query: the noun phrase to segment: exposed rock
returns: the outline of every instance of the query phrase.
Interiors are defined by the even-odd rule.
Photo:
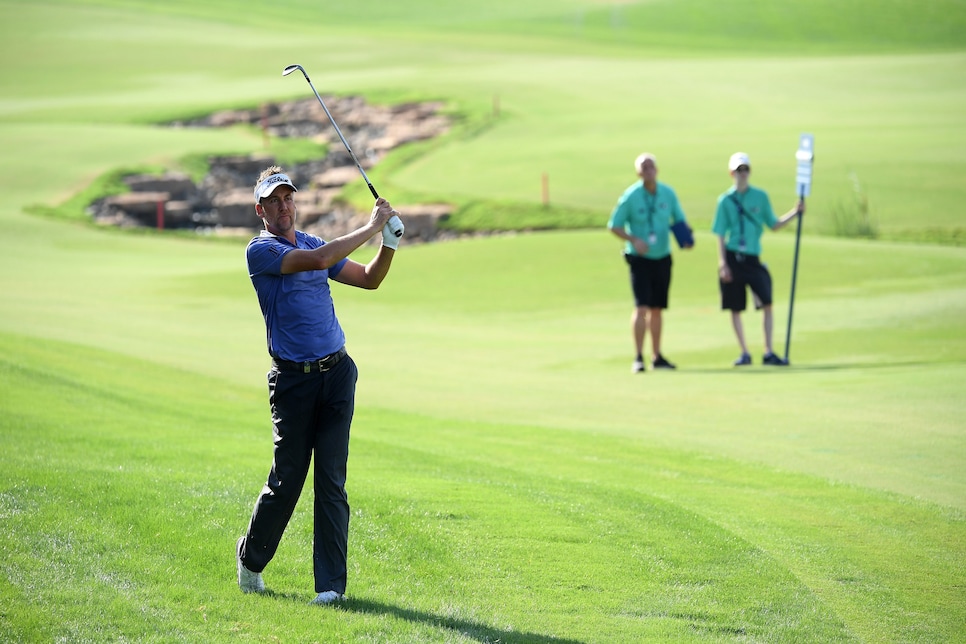
[[[142,226],[157,226],[159,208],[164,209],[166,202],[170,199],[170,194],[166,192],[133,192],[109,197],[103,200],[104,217],[118,221],[128,226],[132,222]]]
[[[180,173],[170,173],[162,176],[148,175],[131,175],[124,178],[124,183],[134,192],[168,192],[171,199],[189,200],[195,197],[198,190],[188,175]]]
[[[448,218],[452,212],[452,207],[446,204],[418,204],[402,206],[397,209],[401,212],[406,231],[403,238],[411,242],[421,241],[426,242],[436,240],[438,233],[438,223]]]
[[[182,172],[162,175],[133,175],[123,179],[132,192],[103,199],[90,206],[94,221],[110,225],[191,228],[208,233],[253,234],[263,227],[255,212],[252,189],[259,174],[276,161],[268,154],[209,158],[209,173],[196,185]],[[314,98],[285,103],[267,104],[252,110],[225,110],[200,119],[171,123],[171,127],[225,127],[241,124],[257,125],[270,136],[310,138],[328,146],[325,156],[283,168],[300,188],[296,200],[301,228],[329,240],[363,225],[370,213],[358,213],[335,199],[346,183],[359,179],[358,170],[321,107]],[[390,107],[368,105],[361,97],[324,97],[327,106],[364,167],[368,170],[396,146],[440,135],[449,129],[449,119],[438,114],[442,103],[409,103]],[[437,238],[437,224],[453,211],[448,205],[407,205],[394,203],[408,229],[403,242],[428,241]],[[164,204],[159,222],[158,203]]]
[[[311,184],[321,188],[327,188],[340,187],[358,178],[358,170],[354,165],[346,166],[334,167],[312,177]]]
[[[252,189],[244,188],[235,188],[217,194],[212,201],[217,223],[229,227],[247,227],[255,229],[262,226],[261,220],[256,214]]]
[[[201,218],[197,216],[194,210],[193,202],[184,200],[170,200],[165,203],[165,208],[163,213],[164,227],[169,228],[180,228],[195,224],[201,224]]]

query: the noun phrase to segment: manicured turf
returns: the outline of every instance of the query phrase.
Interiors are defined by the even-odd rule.
[[[956,641],[966,630],[966,456],[961,389],[966,379],[966,250],[960,246],[847,240],[820,235],[858,176],[884,234],[947,241],[962,231],[966,132],[962,3],[801,3],[778,13],[771,4],[547,2],[470,6],[429,3],[289,3],[269,14],[256,3],[0,3],[6,52],[0,64],[1,218],[7,237],[0,259],[0,521],[0,635],[3,641],[344,641],[441,642],[816,641]],[[336,304],[361,375],[350,462],[350,602],[335,611],[310,606],[311,493],[306,495],[266,576],[271,595],[242,597],[235,585],[233,549],[269,467],[271,438],[265,387],[264,330],[243,260],[244,241],[209,241],[111,231],[23,213],[24,207],[59,204],[112,168],[173,163],[188,153],[260,150],[257,132],[167,130],[147,122],[307,94],[307,85],[279,73],[289,63],[303,63],[321,91],[365,93],[379,100],[442,96],[468,125],[416,157],[404,150],[373,173],[382,194],[448,200],[541,218],[539,174],[549,173],[553,205],[600,222],[597,229],[510,235],[402,248],[388,282],[376,293],[337,288]],[[805,223],[789,370],[729,367],[737,352],[726,316],[718,311],[710,217],[729,153],[745,148],[779,209],[791,206],[794,147],[802,130],[817,134],[816,186]],[[643,148],[655,152],[698,232],[695,251],[677,253],[664,347],[680,370],[630,374],[629,290],[617,240],[602,230],[612,203],[633,177],[629,164]],[[776,337],[783,346],[794,234],[784,230],[763,240],[776,285]],[[759,361],[760,317],[748,312],[745,325]]]

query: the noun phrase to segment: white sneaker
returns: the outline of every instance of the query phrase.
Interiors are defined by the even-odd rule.
[[[339,602],[345,601],[345,596],[332,590],[320,592],[309,604],[320,605],[330,605]]]
[[[635,360],[632,365],[632,373],[637,373],[645,371],[645,363],[641,360]]]
[[[238,579],[238,585],[243,593],[260,593],[265,591],[265,587],[261,573],[252,572],[246,568],[242,562],[240,554],[241,547],[244,540],[244,536],[239,538],[236,544],[236,556]]]

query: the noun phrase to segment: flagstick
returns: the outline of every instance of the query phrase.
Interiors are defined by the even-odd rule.
[[[802,226],[803,213],[799,210],[797,225],[792,277],[790,293],[789,312],[788,317],[784,359],[786,364],[790,364],[789,360],[792,322],[795,292],[797,279],[797,272],[801,232]],[[804,206],[804,188],[799,196]]]

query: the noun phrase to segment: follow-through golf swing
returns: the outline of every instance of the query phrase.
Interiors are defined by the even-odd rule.
[[[246,533],[236,543],[237,580],[242,592],[264,592],[262,572],[274,556],[297,502],[314,457],[314,536],[313,553],[315,596],[311,603],[329,604],[343,600],[346,588],[349,506],[345,488],[350,427],[354,412],[355,388],[358,374],[356,365],[345,348],[346,337],[336,316],[329,280],[365,289],[378,289],[387,275],[405,227],[390,203],[371,190],[376,199],[368,223],[330,242],[297,229],[296,184],[278,165],[263,170],[254,187],[254,213],[263,220],[264,230],[246,248],[247,266],[266,325],[267,348],[272,362],[267,376],[273,431],[273,458],[267,481],[257,498]],[[364,265],[348,258],[350,254],[381,231],[382,243],[374,258]]]

